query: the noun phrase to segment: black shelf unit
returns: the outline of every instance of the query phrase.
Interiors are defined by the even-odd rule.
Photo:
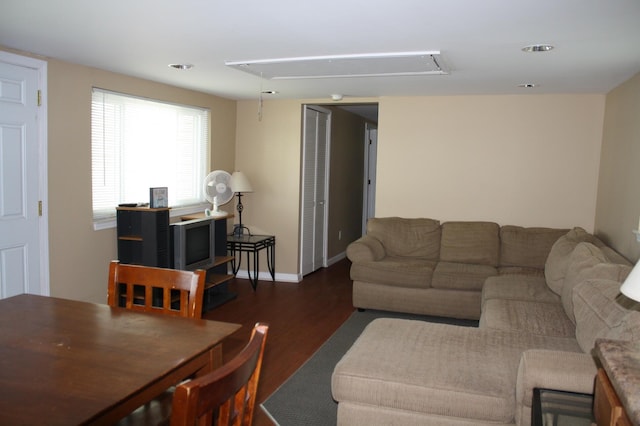
[[[210,310],[227,302],[238,296],[228,290],[228,282],[235,277],[228,272],[228,265],[232,258],[227,255],[227,237],[227,218],[218,218],[213,221],[215,221],[215,251],[216,265],[207,271],[207,290],[205,293],[204,310]]]
[[[169,208],[162,208],[117,207],[117,238],[118,260],[123,263],[166,268],[170,267],[170,231]]]
[[[215,262],[214,266],[208,269],[205,287],[203,303],[203,313],[213,309],[237,297],[237,295],[229,291],[228,286],[229,281],[233,279],[234,275],[228,273],[228,264],[234,259],[227,255],[227,218],[232,216],[214,217],[214,251]],[[208,218],[203,213],[182,216],[180,220],[190,220]]]

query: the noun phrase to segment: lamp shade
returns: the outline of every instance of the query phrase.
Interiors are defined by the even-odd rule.
[[[627,297],[636,301],[640,301],[640,261],[632,270],[629,275],[621,286],[620,291]]]
[[[245,175],[241,172],[237,171],[232,174],[229,184],[233,192],[237,193],[254,192],[249,181]]]

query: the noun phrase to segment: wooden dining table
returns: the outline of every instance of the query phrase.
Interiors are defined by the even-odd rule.
[[[190,375],[203,373],[217,367],[222,362],[221,341],[241,327],[237,324],[137,312],[105,305],[41,296],[24,294],[0,300],[0,425],[45,425],[112,424],[138,407]]]

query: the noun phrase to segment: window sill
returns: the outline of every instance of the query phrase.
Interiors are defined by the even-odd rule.
[[[171,208],[170,211],[170,217],[177,217],[197,213],[203,212],[207,208],[212,208],[208,203],[202,203],[202,204]],[[112,217],[93,221],[93,225],[94,231],[104,230],[114,228],[116,228],[117,224],[116,217],[114,216]]]

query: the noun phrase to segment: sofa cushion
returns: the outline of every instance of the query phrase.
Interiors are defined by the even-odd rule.
[[[484,304],[479,326],[484,329],[488,329],[526,333],[543,336],[571,338],[575,336],[575,326],[567,317],[561,304],[557,303],[545,303],[529,301],[502,299],[488,299]]]
[[[523,275],[535,277],[544,277],[544,270],[537,268],[526,267],[520,266],[499,266],[498,269],[498,275]]]
[[[500,228],[500,238],[501,242],[500,257],[500,266],[521,266],[540,269],[544,269],[546,260],[551,249],[554,244],[562,235],[566,234],[567,230],[547,228],[526,228],[518,226],[507,225]]]
[[[482,306],[484,311],[484,304],[486,300],[495,299],[503,299],[529,301],[533,301],[559,304],[560,300],[559,296],[549,290],[543,277],[512,275],[498,275],[500,276],[491,277],[486,280],[482,289]]]
[[[481,291],[486,278],[497,275],[497,271],[495,267],[487,265],[480,265],[448,262],[440,261],[437,265],[434,271],[432,279],[431,286],[435,288],[447,289],[466,290]]]
[[[631,266],[611,263],[609,259],[601,249],[590,243],[583,242],[577,244],[569,258],[564,283],[562,287],[561,298],[565,311],[570,320],[575,324],[575,319],[573,301],[573,291],[576,286],[588,279],[603,279],[612,280],[621,283],[625,280],[631,270]]]
[[[616,281],[597,279],[590,279],[576,286],[573,292],[573,302],[576,321],[576,338],[583,351],[588,353],[594,348],[596,338],[602,338],[637,341],[640,337],[640,312],[638,312],[638,303],[631,300],[620,294],[619,289],[621,284]]]
[[[350,270],[350,278],[355,281],[373,282],[396,287],[427,288],[431,286],[432,277],[436,262],[417,258],[405,257],[394,257],[388,256],[378,261],[352,263]]]
[[[442,234],[440,252],[440,260],[446,262],[467,263],[481,265],[497,266],[498,264],[500,242],[499,237],[499,227],[496,223],[488,222],[446,222],[442,224]]]
[[[415,321],[394,319],[377,319],[370,323],[335,368],[332,377],[332,391],[334,400],[408,412],[426,413],[469,420],[484,424],[490,422],[514,424],[515,412],[515,393],[518,364],[523,351],[532,348],[545,348],[577,352],[579,348],[573,339],[544,338],[539,336]]]
[[[387,255],[392,256],[398,256],[417,257],[432,260],[438,260],[439,256],[440,242],[440,236],[441,234],[439,221],[430,219],[416,218],[409,219],[394,217],[386,218],[371,218],[367,223],[367,234],[376,238],[382,243]]]
[[[590,242],[596,245],[597,238],[590,234],[580,227],[576,227],[559,238],[552,247],[545,263],[545,278],[550,289],[559,295],[561,294],[570,256],[577,245],[581,242]]]

